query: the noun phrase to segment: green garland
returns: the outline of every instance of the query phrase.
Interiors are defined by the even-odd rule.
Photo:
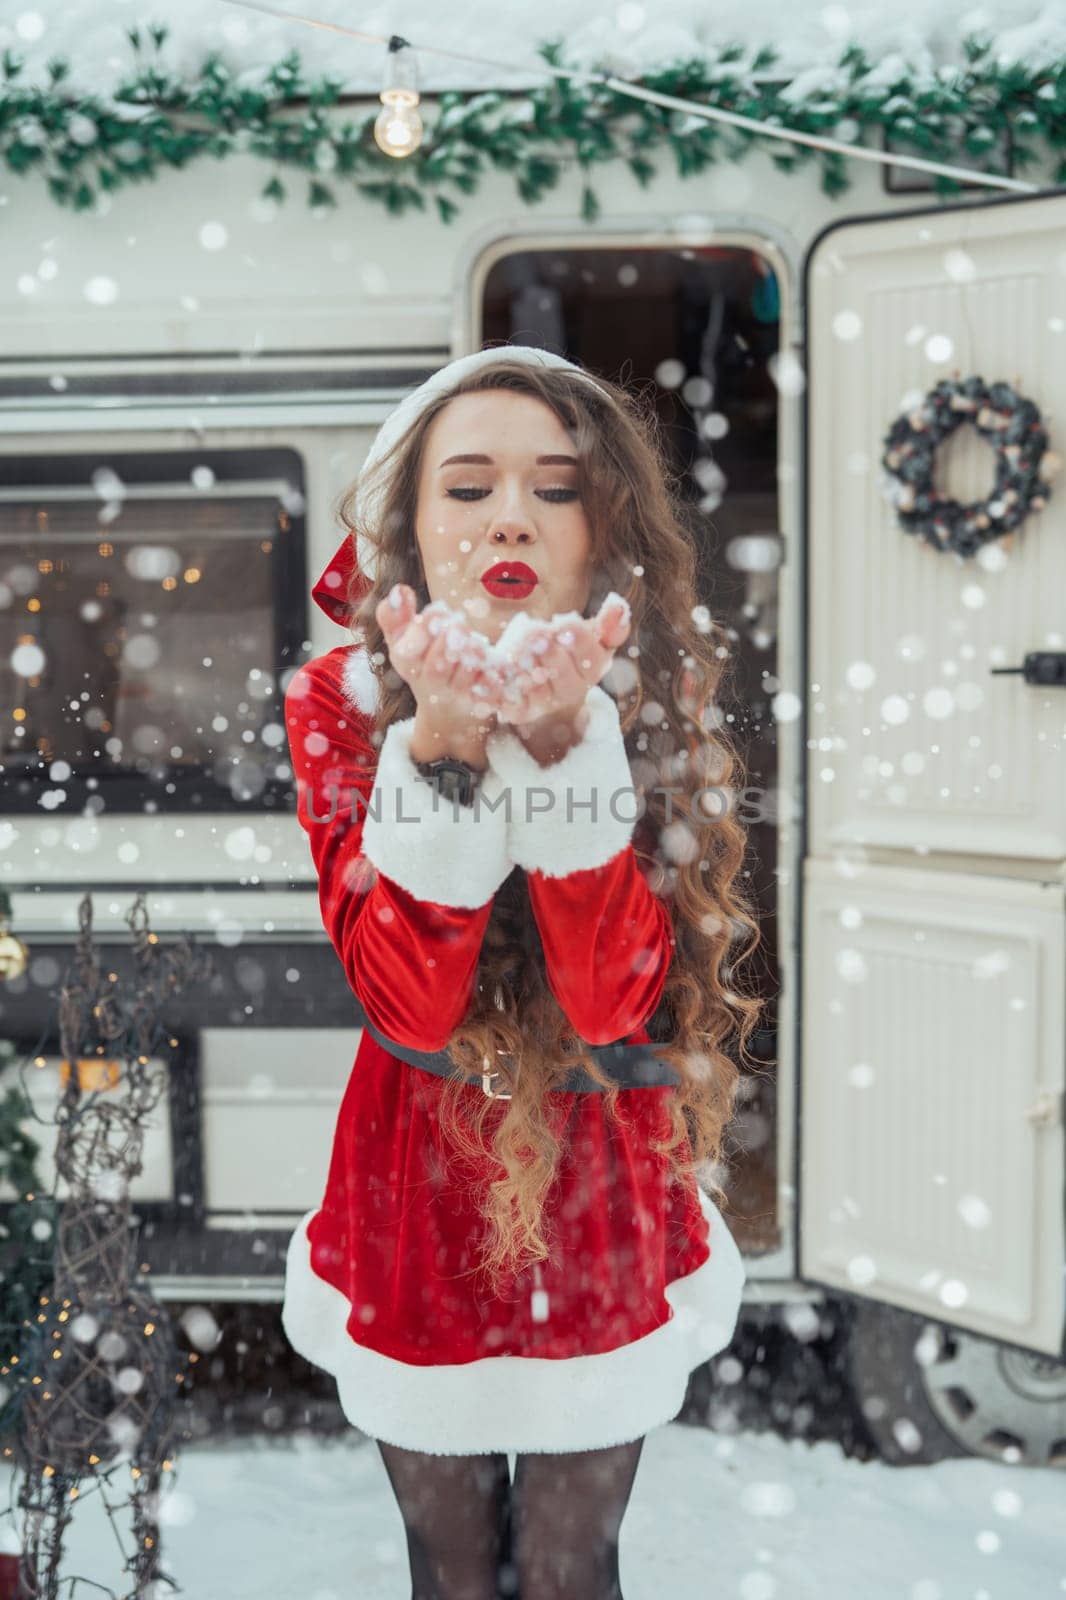
[[[591,223],[600,211],[588,174],[595,165],[623,161],[643,187],[654,177],[653,154],[665,147],[686,179],[720,162],[736,163],[754,146],[766,147],[776,167],[789,173],[817,160],[823,193],[835,198],[851,186],[846,156],[636,101],[602,84],[553,79],[529,91],[441,92],[420,149],[400,164],[378,150],[371,133],[379,102],[354,119],[339,120],[335,110],[345,93],[342,81],[326,76],[306,82],[297,51],[265,71],[254,88],[211,53],[191,80],[180,79],[153,59],[140,29],[126,30],[136,57],[134,69],[106,99],[65,87],[70,64],[58,58],[48,62],[48,87],[20,88],[17,79],[25,63],[9,50],[3,53],[0,89],[0,155],[15,174],[42,173],[56,203],[82,211],[96,205],[97,195],[157,177],[164,168],[183,168],[198,159],[251,151],[277,167],[262,193],[280,203],[287,196],[280,170],[310,175],[306,200],[315,209],[337,205],[334,184],[347,183],[394,215],[426,207],[428,193],[445,224],[458,213],[458,196],[473,194],[488,168],[512,174],[521,200],[535,205],[558,183],[569,160],[583,172],[582,218]],[[711,59],[696,58],[645,74],[638,82],[648,88],[804,131],[882,147],[956,164],[962,152],[976,161],[1009,134],[1015,172],[1040,159],[1038,141],[1057,154],[1066,149],[1066,60],[1043,72],[997,61],[992,38],[971,34],[964,42],[966,65],[943,67],[925,82],[906,67],[894,82],[863,86],[872,64],[859,46],[850,44],[837,63],[843,87],[790,101],[786,81],[756,81],[778,58],[768,45],[742,66],[747,48],[733,42]],[[938,173],[932,181],[940,196],[959,192],[962,182]],[[538,47],[545,61],[561,66],[562,40]],[[167,28],[154,23],[145,31],[156,53],[167,37]],[[1066,158],[1061,158],[1053,182],[1066,183]]]
[[[59,1204],[54,1196],[43,1192],[37,1160],[42,1148],[25,1126],[34,1119],[34,1107],[20,1080],[13,1080],[22,1058],[11,1041],[0,1038],[0,1072],[11,1079],[0,1091],[0,1174],[15,1198],[7,1202],[0,1221],[0,1446],[9,1454],[6,1441],[12,1436],[31,1373],[24,1365],[11,1363],[11,1357],[23,1353],[33,1342],[40,1297],[54,1280],[54,1253]],[[6,933],[12,910],[9,892],[0,887],[0,932]],[[4,953],[11,963],[0,968],[0,985],[10,972],[18,972],[10,949]]]

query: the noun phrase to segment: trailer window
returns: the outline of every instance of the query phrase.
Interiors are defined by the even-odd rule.
[[[290,793],[278,679],[296,660],[306,632],[303,463],[293,450],[264,449],[0,458],[0,750],[5,810],[209,810],[280,805]]]

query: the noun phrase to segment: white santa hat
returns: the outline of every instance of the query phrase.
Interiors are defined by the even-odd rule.
[[[355,516],[357,535],[347,534],[310,592],[315,601],[332,619],[346,626],[352,617],[346,597],[356,567],[364,580],[359,594],[367,592],[375,575],[376,548],[362,530],[375,527],[375,517],[380,510],[388,484],[380,482],[372,488],[364,479],[369,470],[384,456],[431,402],[450,390],[468,374],[500,358],[540,366],[565,368],[595,384],[595,378],[582,367],[550,350],[525,345],[505,344],[483,349],[452,360],[405,396],[383,423],[364,460],[356,486]]]

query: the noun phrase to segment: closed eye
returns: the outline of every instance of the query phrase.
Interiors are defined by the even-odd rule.
[[[465,501],[482,498],[492,491],[485,488],[461,487],[449,489],[445,492],[450,496]],[[568,501],[578,497],[580,491],[570,488],[555,488],[535,491],[539,496],[550,499]]]

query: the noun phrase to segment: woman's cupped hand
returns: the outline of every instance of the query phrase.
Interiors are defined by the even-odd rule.
[[[547,619],[531,620],[511,651],[505,636],[495,645],[470,625],[463,613],[435,600],[418,612],[413,588],[397,583],[374,611],[394,669],[409,686],[419,706],[431,709],[436,718],[490,733],[497,722],[512,725],[521,733],[546,719],[578,714],[590,688],[601,680],[630,631],[629,605],[613,592],[606,597],[594,617],[584,619],[571,612]]]

